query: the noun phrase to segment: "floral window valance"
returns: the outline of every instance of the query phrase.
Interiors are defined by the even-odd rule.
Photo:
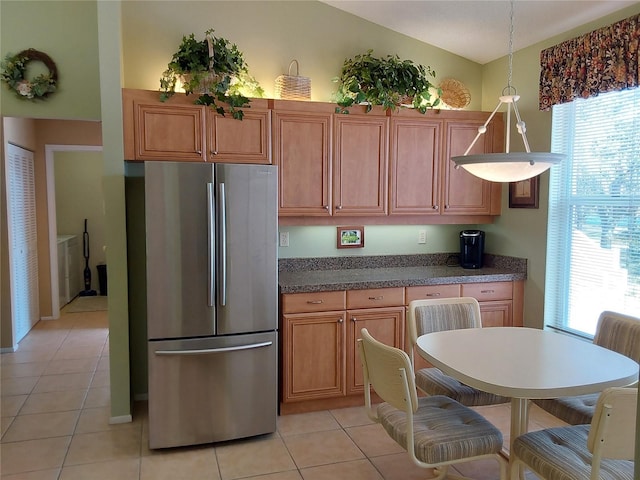
[[[549,110],[553,105],[570,102],[577,98],[586,98],[610,91],[632,88],[640,86],[640,14],[541,51],[540,58],[541,63],[539,105],[540,110]]]

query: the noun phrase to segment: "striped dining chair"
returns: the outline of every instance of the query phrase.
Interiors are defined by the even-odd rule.
[[[406,318],[407,336],[410,357],[415,370],[415,362],[414,358],[417,339],[421,335],[439,331],[482,327],[480,309],[477,299],[470,297],[456,297],[452,298],[414,300],[410,302]],[[509,402],[510,398],[478,390],[462,383],[433,366],[416,370],[416,385],[420,390],[428,395],[445,395],[467,406],[476,406],[497,404]]]
[[[518,437],[514,440],[510,454],[512,479],[517,479],[522,466],[532,471],[538,476],[546,480],[632,480],[634,476],[634,460],[637,400],[638,388],[615,387],[606,389],[599,395],[591,423],[587,425],[578,425],[545,429],[527,433]]]
[[[434,468],[437,480],[446,477],[449,465],[487,458],[495,459],[499,464],[501,480],[506,480],[507,464],[501,454],[503,439],[501,432],[480,414],[446,396],[418,397],[412,367],[407,353],[397,348],[383,344],[371,336],[367,329],[363,328],[357,343],[363,370],[365,386],[365,407],[370,418],[381,425],[390,437],[408,452],[413,463],[423,468]],[[371,387],[384,402],[374,408],[371,401]]]
[[[600,346],[614,351],[640,362],[640,318],[610,311],[605,311],[600,314],[597,324],[593,343]],[[537,399],[533,402],[553,415],[571,425],[590,424],[595,410],[600,393],[550,399]]]

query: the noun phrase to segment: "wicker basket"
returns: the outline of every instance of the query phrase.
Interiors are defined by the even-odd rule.
[[[466,86],[461,82],[452,78],[446,78],[440,83],[439,87],[442,91],[441,98],[442,102],[453,109],[461,109],[469,105],[471,98],[470,93]]]
[[[295,100],[311,100],[311,82],[310,78],[297,75],[299,74],[299,68],[298,61],[294,59],[290,64],[288,74],[278,76],[275,81],[275,94],[276,98]],[[291,69],[295,62],[296,68],[296,75],[291,75]]]

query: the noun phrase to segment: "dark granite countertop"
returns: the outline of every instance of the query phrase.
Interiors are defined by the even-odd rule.
[[[463,269],[457,263],[457,256],[453,254],[421,254],[414,255],[312,258],[298,259],[280,259],[279,264],[279,284],[281,293],[304,293],[311,292],[411,286],[525,280],[527,275],[526,259],[485,254],[483,269]]]

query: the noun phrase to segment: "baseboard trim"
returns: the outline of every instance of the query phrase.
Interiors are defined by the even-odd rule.
[[[0,353],[13,353],[17,351],[17,346],[12,346],[14,347],[4,347],[0,348]]]
[[[112,425],[116,424],[131,423],[132,421],[132,416],[130,413],[129,415],[125,415],[113,417],[110,417],[109,424],[113,424]]]

